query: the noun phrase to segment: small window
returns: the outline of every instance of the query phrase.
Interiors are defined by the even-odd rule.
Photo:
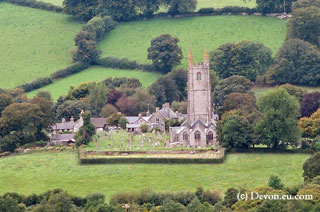
[[[188,133],[184,132],[186,133],[183,133],[183,139],[184,141],[188,141],[189,140],[189,136]]]
[[[197,80],[201,80],[201,73],[199,71],[197,74]]]
[[[196,141],[200,141],[201,139],[201,135],[199,131],[195,132],[195,139]]]
[[[156,122],[159,123],[160,121],[160,119],[158,118],[156,118]]]
[[[179,138],[176,134],[174,137],[174,142],[179,142]]]

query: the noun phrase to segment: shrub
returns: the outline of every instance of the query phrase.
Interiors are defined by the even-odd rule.
[[[102,66],[108,68],[126,69],[132,70],[137,69],[139,68],[139,64],[135,61],[132,61],[127,58],[120,58],[110,57],[106,57],[104,58],[100,58],[96,60],[96,64],[100,66]]]
[[[79,73],[80,72],[88,68],[89,66],[89,65],[85,63],[78,62],[64,69],[58,71],[50,75],[53,80],[57,79],[64,78],[73,74]]]
[[[42,78],[39,78],[29,83],[26,83],[22,85],[18,86],[18,88],[22,88],[25,92],[27,92],[43,87],[52,83],[53,81],[51,77],[46,77]]]
[[[143,124],[140,126],[142,133],[146,133],[148,129],[148,126],[145,124]]]
[[[315,177],[320,175],[320,165],[319,167],[320,159],[320,153],[318,153],[312,156],[304,162],[303,167],[304,172],[303,175],[305,181],[310,181]]]
[[[218,11],[221,13],[229,13],[233,14],[244,13],[242,12],[247,13],[252,13],[252,10],[251,9],[247,7],[232,6],[229,6],[222,8]]]
[[[198,12],[201,14],[210,14],[215,12],[215,9],[213,8],[201,8]]]
[[[21,148],[25,149],[33,147],[43,147],[47,145],[47,142],[45,141],[35,141],[37,142],[28,143],[22,146]]]
[[[268,186],[272,187],[274,189],[278,190],[283,188],[284,187],[283,183],[282,183],[280,178],[277,176],[272,175],[269,179],[268,184]]]

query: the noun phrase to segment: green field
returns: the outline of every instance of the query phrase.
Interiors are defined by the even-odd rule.
[[[96,192],[104,193],[108,198],[114,193],[124,191],[134,191],[146,188],[150,188],[157,191],[174,191],[187,190],[194,191],[198,186],[202,186],[206,189],[215,189],[223,191],[230,187],[240,187],[251,188],[266,185],[270,176],[272,174],[280,177],[287,187],[303,182],[302,175],[302,165],[309,155],[301,154],[229,154],[224,164],[207,164],[172,165],[158,164],[138,164],[96,165],[80,166],[78,162],[77,153],[64,152],[60,153],[36,153],[9,157],[0,159],[0,194],[10,191],[27,194],[44,192],[49,189],[62,188],[73,194],[85,196],[89,193]]]
[[[4,3],[0,3],[0,80],[0,88],[11,88],[24,83],[29,82],[38,78],[47,76],[51,73],[68,66],[72,63],[72,57],[70,51],[74,45],[74,37],[76,33],[80,31],[81,25],[84,23],[74,21],[70,16],[62,14]]]
[[[198,0],[197,6],[197,10],[207,7],[220,8],[227,6],[239,6],[248,7],[252,8],[256,6],[256,4],[254,0],[250,1],[246,3],[242,0]],[[42,1],[50,3],[55,5],[62,6],[63,0],[40,0]]]
[[[187,54],[191,45],[196,61],[202,62],[203,58],[204,47],[207,43],[209,50],[214,49],[222,44],[230,42],[238,42],[246,39],[249,40],[262,42],[267,46],[271,48],[274,53],[276,53],[284,41],[286,34],[286,21],[268,17],[246,16],[207,16],[205,17],[197,17],[173,19],[156,19],[145,21],[140,21],[125,23],[120,25],[114,30],[109,33],[99,44],[102,50],[104,56],[108,56],[125,57],[136,60],[142,63],[148,62],[147,57],[147,50],[150,46],[150,43],[152,39],[162,34],[168,33],[180,39],[179,45],[182,49],[184,53],[184,57],[182,67],[186,68]]]
[[[77,74],[72,75],[66,78],[59,80],[54,83],[37,90],[28,93],[28,96],[31,97],[35,95],[39,90],[44,90],[50,92],[55,101],[59,96],[67,94],[70,86],[74,86],[74,87],[79,85],[83,82],[98,82],[102,81],[107,78],[112,77],[122,77],[135,78],[139,79],[143,86],[144,87],[148,87],[162,75],[155,73],[138,71],[128,70],[123,70],[111,69],[96,67],[92,68],[88,69]]]

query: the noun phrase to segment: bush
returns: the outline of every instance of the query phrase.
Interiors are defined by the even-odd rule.
[[[198,12],[201,14],[210,14],[215,12],[215,9],[213,8],[201,8]]]
[[[12,4],[16,4],[22,6],[28,6],[28,7],[40,9],[45,10],[61,13],[62,11],[62,7],[40,1],[32,0],[5,0],[8,2]]]
[[[235,14],[244,13],[248,13],[252,14],[254,11],[251,9],[247,7],[230,6],[229,6],[222,8],[218,11],[221,13],[228,13]]]
[[[29,83],[26,83],[22,85],[18,86],[18,88],[22,88],[25,92],[29,92],[36,89],[43,87],[52,83],[53,81],[51,77],[45,77],[43,78],[39,78]]]
[[[100,41],[105,35],[107,33],[116,27],[116,23],[111,17],[107,16],[102,17],[98,16],[95,16],[85,25],[82,27],[82,31],[85,31],[96,34],[95,35],[95,41]]]
[[[96,60],[96,65],[102,66],[107,68],[111,68],[124,69],[134,70],[139,68],[139,64],[135,61],[131,61],[127,58],[119,58],[111,57],[108,57],[104,58],[100,58]]]
[[[273,176],[273,175],[269,178],[268,185],[268,186],[272,187],[274,189],[278,190],[283,188],[284,186],[284,185],[281,181],[281,179],[277,176]]]
[[[64,69],[58,71],[52,74],[51,73],[51,78],[54,80],[67,77],[68,76],[78,73],[88,68],[89,66],[89,65],[85,63],[78,62]]]
[[[28,143],[22,146],[21,148],[25,149],[35,147],[45,147],[47,145],[47,141],[38,141],[36,142]]]
[[[141,130],[142,133],[146,133],[148,130],[148,126],[145,124],[143,124],[140,126]]]

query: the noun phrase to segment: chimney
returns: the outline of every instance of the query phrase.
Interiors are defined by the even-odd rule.
[[[159,107],[156,107],[156,112],[159,112]]]
[[[146,116],[150,116],[150,111],[148,110],[146,114]]]
[[[62,118],[62,123],[66,123],[66,119],[64,118]]]
[[[142,118],[142,114],[139,114],[138,117],[141,118]]]
[[[74,117],[72,116],[71,115],[70,122],[74,122]]]

